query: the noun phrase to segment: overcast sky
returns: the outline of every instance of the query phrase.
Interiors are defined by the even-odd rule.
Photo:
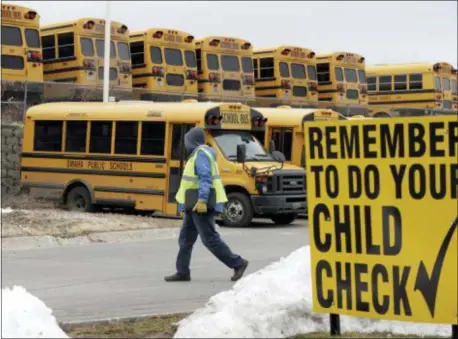
[[[111,1],[111,18],[127,25],[131,31],[155,27],[173,28],[186,31],[197,37],[209,35],[220,35],[244,38],[252,42],[254,47],[268,47],[283,44],[289,44],[310,48],[316,52],[341,51],[355,52],[365,56],[368,64],[437,61],[449,62],[457,68],[457,1],[400,1],[396,2],[322,1],[318,2],[260,1],[241,1],[235,2],[207,1]],[[88,16],[105,17],[105,1],[7,1],[34,8],[41,16],[42,25]]]

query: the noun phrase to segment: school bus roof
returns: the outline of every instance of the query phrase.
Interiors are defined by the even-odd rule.
[[[79,18],[71,21],[59,22],[51,24],[46,25],[42,25],[40,28],[41,31],[53,30],[54,29],[65,28],[62,26],[78,26],[78,27],[83,25],[87,22],[89,21],[93,21],[98,24],[105,23],[105,20],[102,18],[84,17],[86,18]],[[123,23],[116,21],[111,20],[111,25],[116,27],[124,25]]]
[[[315,113],[317,117],[320,115],[329,117],[333,117],[336,119],[345,119],[345,117],[337,112],[329,109],[310,108],[310,109],[301,108],[281,107],[269,108],[256,107],[255,109],[268,119],[267,124],[271,124],[277,126],[293,126],[302,128],[303,122],[309,118],[313,120]]]
[[[20,5],[9,3],[2,2],[2,10],[13,10],[20,11],[24,13],[26,13],[29,11],[36,11],[32,8]],[[4,20],[4,18],[1,19]]]
[[[39,25],[40,17],[39,13],[35,9],[25,6],[2,2],[2,22],[20,22],[22,25],[30,27],[36,27]],[[22,17],[18,18],[16,17],[10,18],[12,17],[8,16],[13,14],[9,11],[20,12]],[[27,18],[24,16],[29,12],[35,13],[35,16]]]
[[[161,120],[183,122],[200,122],[204,120],[205,115],[210,109],[229,105],[238,105],[249,109],[249,107],[240,104],[230,103],[214,103],[210,102],[202,103],[197,102],[169,103],[158,103],[142,101],[135,103],[131,101],[124,102],[109,103],[67,102],[41,104],[31,107],[27,112],[27,119],[40,120],[52,119],[67,120],[84,119],[111,120]]]
[[[340,51],[333,51],[335,52],[318,53],[316,54],[316,58],[318,59],[323,58],[327,58],[340,55],[343,54],[353,54],[353,55],[358,57],[362,57],[360,54],[352,52]]]
[[[284,45],[279,45],[279,46],[268,48],[257,48],[253,50],[254,55],[255,54],[270,53],[280,53],[285,49],[291,49],[289,50],[295,49],[299,49],[304,50],[307,54],[310,52],[314,52],[314,51],[308,48],[298,46]]]
[[[243,39],[234,37],[222,36],[204,36],[206,37],[201,37],[196,39],[196,42],[207,42],[212,40],[215,39],[222,41],[230,41],[235,40],[233,41],[243,43],[247,42],[250,43],[250,41]]]
[[[446,62],[436,62],[438,63],[431,62],[426,63],[417,63],[395,64],[390,64],[366,65],[366,71],[368,74],[373,73],[371,74],[392,73],[404,73],[406,72],[411,73],[415,73],[432,72],[435,65],[440,65],[441,67],[445,67],[453,69],[452,65]]]
[[[130,37],[138,37],[144,35],[148,36],[153,34],[156,32],[160,31],[165,32],[172,31],[177,33],[178,35],[183,36],[191,36],[193,35],[188,32],[175,29],[162,27],[157,27],[159,28],[152,28],[136,31],[129,33]]]

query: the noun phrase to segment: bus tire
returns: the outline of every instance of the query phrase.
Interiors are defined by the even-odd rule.
[[[297,214],[280,214],[278,215],[272,216],[271,219],[276,225],[286,225],[290,224],[296,220],[297,216]]]
[[[94,212],[96,207],[92,204],[89,192],[86,188],[81,186],[78,186],[71,189],[66,198],[66,208],[71,211],[84,212]]]
[[[253,208],[251,202],[249,198],[246,194],[238,192],[234,192],[227,195],[228,201],[225,205],[222,215],[223,225],[231,227],[243,227],[248,226],[251,222],[253,218],[254,213]]]

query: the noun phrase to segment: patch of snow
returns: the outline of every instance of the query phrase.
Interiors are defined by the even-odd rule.
[[[4,214],[10,213],[13,212],[13,211],[14,210],[9,207],[5,208],[1,208],[1,213]]]
[[[63,330],[59,326],[55,318],[52,314],[52,310],[45,305],[43,301],[29,293],[22,286],[15,286],[11,289],[7,288],[2,288],[2,338],[69,338]]]
[[[307,245],[295,251],[288,256],[258,271],[243,278],[235,284],[231,290],[222,292],[210,298],[206,305],[178,323],[178,328],[174,338],[283,338],[305,333],[318,332],[329,332],[329,315],[313,313],[312,308],[312,288],[310,250]],[[451,326],[405,322],[378,320],[345,316],[341,316],[341,331],[366,333],[377,332],[389,332],[395,334],[402,334],[442,336],[451,336]]]

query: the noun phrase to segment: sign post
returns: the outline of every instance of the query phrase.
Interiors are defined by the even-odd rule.
[[[354,316],[390,320],[444,324],[452,325],[455,337],[458,320],[458,206],[458,122],[455,116],[436,116],[418,118],[349,120],[308,122],[304,124],[310,241],[313,287],[313,311],[330,314],[331,334],[338,334],[340,325],[338,315],[342,314]]]

